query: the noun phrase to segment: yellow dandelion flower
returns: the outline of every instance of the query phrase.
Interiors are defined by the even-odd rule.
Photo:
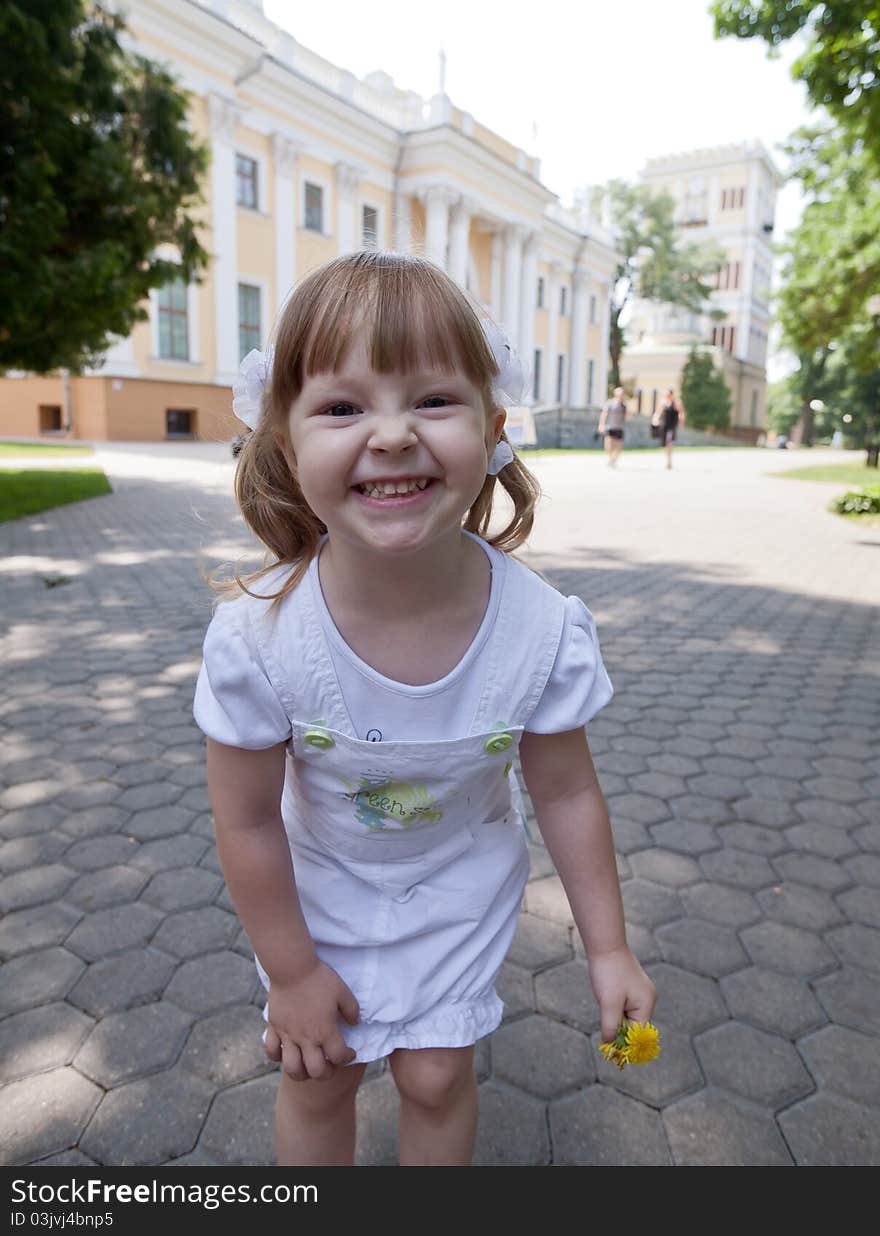
[[[629,1063],[638,1064],[645,1064],[656,1058],[660,1053],[659,1032],[654,1024],[650,1022],[641,1023],[637,1022],[631,1022],[626,1029],[626,1055]]]

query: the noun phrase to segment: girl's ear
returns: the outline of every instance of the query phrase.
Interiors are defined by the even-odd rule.
[[[499,441],[505,425],[507,417],[507,413],[505,409],[496,409],[495,413],[492,419],[493,435],[493,440],[495,444]]]

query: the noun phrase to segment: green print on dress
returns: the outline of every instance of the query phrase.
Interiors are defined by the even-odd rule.
[[[442,819],[443,811],[436,806],[434,798],[426,788],[386,778],[372,778],[368,776],[361,776],[357,784],[346,782],[346,797],[358,806],[354,817],[371,831],[392,831],[411,832],[435,823]]]

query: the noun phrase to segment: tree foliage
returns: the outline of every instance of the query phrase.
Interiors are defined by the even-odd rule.
[[[880,4],[877,0],[779,0],[717,0],[711,6],[717,36],[731,35],[743,39],[762,38],[772,50],[798,35],[804,48],[792,67],[793,76],[805,84],[810,102],[825,111],[855,139],[874,147],[875,158],[880,165],[880,149],[875,145],[880,129]]]
[[[693,346],[681,374],[681,395],[686,412],[688,424],[697,429],[724,429],[729,426],[732,397],[723,375],[715,366],[711,354]]]
[[[164,69],[121,48],[122,20],[82,0],[6,0],[0,7],[0,372],[13,368],[42,373],[63,367],[75,371],[97,363],[114,336],[128,336],[135,322],[147,316],[142,304],[150,289],[177,277],[191,281],[207,264],[208,256],[197,238],[197,224],[186,212],[198,204],[208,153],[186,128],[187,98]],[[180,262],[157,257],[158,246],[173,245]]]
[[[722,255],[717,246],[683,240],[674,220],[675,200],[667,193],[657,193],[647,186],[615,180],[600,192],[608,208],[620,260],[617,268],[612,298],[609,342],[610,360],[609,389],[620,384],[619,369],[625,338],[621,315],[633,296],[679,305],[697,312],[703,309],[713,291],[709,281],[721,264]]]

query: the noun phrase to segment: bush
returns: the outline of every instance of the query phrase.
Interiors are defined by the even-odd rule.
[[[833,500],[829,509],[837,513],[848,515],[880,515],[880,485],[867,485],[856,489],[848,491],[843,495]]]

